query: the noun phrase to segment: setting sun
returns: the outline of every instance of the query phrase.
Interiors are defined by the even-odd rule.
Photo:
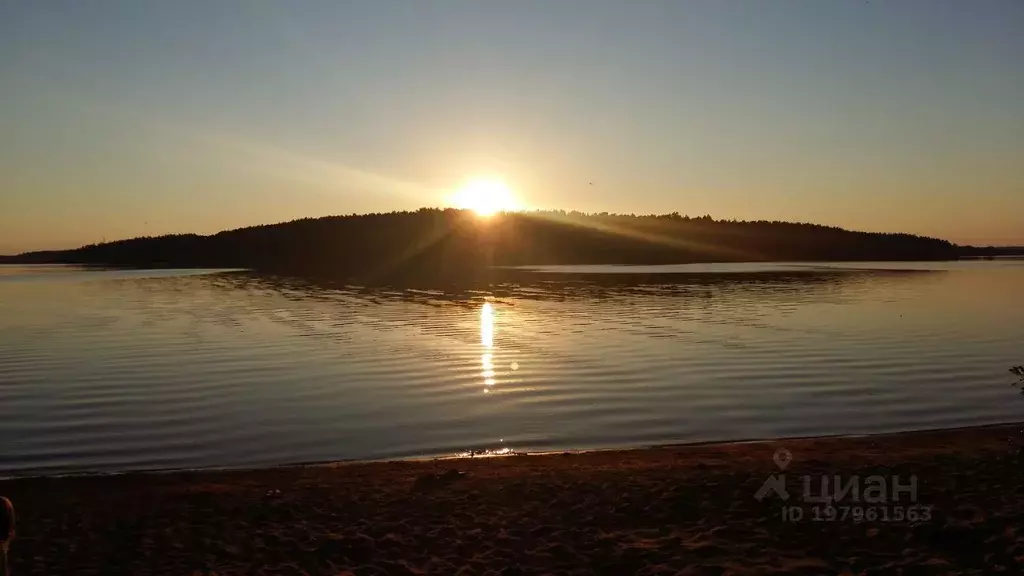
[[[481,216],[487,217],[502,211],[511,211],[519,209],[519,203],[509,186],[501,180],[490,178],[476,178],[468,181],[455,192],[453,199],[454,205],[459,208],[472,210]]]

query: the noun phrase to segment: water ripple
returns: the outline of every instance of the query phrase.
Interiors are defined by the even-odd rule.
[[[0,292],[0,475],[180,467],[250,466],[322,460],[607,447],[775,436],[875,432],[1020,420],[1024,411],[1005,370],[1020,361],[1024,309],[1016,304],[1024,266],[907,264],[899,270],[881,265],[744,267],[696,273],[691,269],[644,269],[643,283],[615,268],[547,268],[503,285],[432,290],[335,285],[241,273],[198,274],[192,271],[4,271]]]

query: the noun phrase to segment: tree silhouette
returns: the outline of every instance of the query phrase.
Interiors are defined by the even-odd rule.
[[[499,214],[485,220],[466,210],[424,208],[417,211],[306,218],[284,223],[246,227],[206,236],[191,234],[143,237],[89,245],[72,250],[28,253],[6,260],[24,263],[72,263],[132,267],[208,267],[243,268],[294,275],[377,281],[444,279],[488,281],[499,275],[501,266],[560,264],[669,264],[703,262],[893,260],[955,259],[958,247],[946,241],[907,234],[867,233],[805,223],[717,220],[708,215],[693,218],[675,213],[658,215],[631,215],[553,211]]]
[[[1022,395],[1024,395],[1024,365],[1011,367],[1009,371],[1018,377],[1018,382],[1016,382],[1012,385],[1018,386]]]

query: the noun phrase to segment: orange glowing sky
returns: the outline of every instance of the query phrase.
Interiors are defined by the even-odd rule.
[[[0,253],[65,247],[135,235],[218,230],[320,215],[462,204],[485,211],[514,207],[616,212],[710,214],[720,218],[797,220],[875,231],[901,231],[942,237],[959,243],[1024,244],[1024,72],[1024,3],[1009,0],[985,2],[824,2],[818,1],[633,3],[598,0],[495,2],[439,0],[433,2],[159,3],[2,3],[0,11]],[[498,201],[466,200],[467,181]]]

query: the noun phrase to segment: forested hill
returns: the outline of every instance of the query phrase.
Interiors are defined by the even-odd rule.
[[[970,246],[961,246],[959,249],[959,256],[970,258],[1014,257],[1019,257],[1024,256],[1024,246],[986,246],[982,247]]]
[[[85,246],[73,250],[28,253],[6,259],[12,263],[73,263],[139,267],[237,267],[292,274],[347,278],[440,277],[470,275],[497,265],[587,264],[658,264],[704,262],[761,261],[923,260],[956,258],[958,247],[946,241],[913,235],[854,232],[832,227],[800,223],[714,220],[709,216],[691,218],[677,214],[641,216],[553,211],[500,214],[485,219],[467,211],[448,209],[423,209],[416,211],[316,218],[244,228],[203,236],[193,234],[138,238]]]

